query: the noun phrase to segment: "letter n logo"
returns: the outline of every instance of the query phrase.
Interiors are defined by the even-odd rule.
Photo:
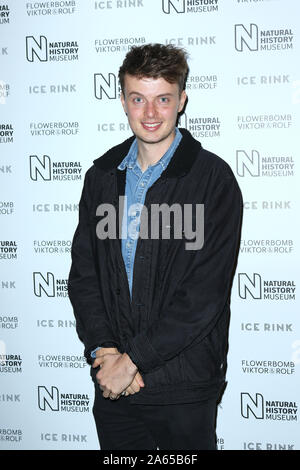
[[[37,297],[41,297],[43,292],[49,297],[54,297],[55,295],[54,280],[54,275],[48,271],[46,279],[40,272],[34,272],[33,275],[34,293]]]
[[[41,159],[37,156],[33,155],[35,156],[30,156],[30,177],[33,181],[37,181],[40,176],[43,180],[47,181],[51,180],[51,161],[49,157],[49,156],[44,155],[42,159]]]
[[[249,30],[245,28],[244,24],[236,24],[235,27],[235,49],[241,53],[244,49],[244,45],[251,51],[258,51],[258,26],[255,24],[250,24]]]
[[[53,386],[51,388],[51,392],[49,392],[47,388],[43,386],[38,386],[38,406],[40,410],[45,411],[47,406],[53,411],[59,411],[59,392],[57,388]]]
[[[26,39],[26,57],[29,62],[33,62],[36,58],[40,61],[47,61],[48,59],[48,55],[47,40],[45,36],[40,36],[39,42],[32,36],[27,36]]]
[[[94,86],[95,96],[96,98],[101,100],[103,97],[103,93],[110,99],[116,99],[117,97],[117,82],[116,77],[113,73],[109,73],[107,78],[105,78],[103,74],[94,74]]]
[[[254,400],[251,395],[248,393],[241,393],[241,414],[243,418],[248,419],[249,419],[250,415],[250,413],[257,419],[263,419],[264,417],[264,400],[262,395],[258,393],[256,393],[255,398]]]
[[[252,150],[250,154],[243,150],[236,150],[236,158],[237,174],[242,177],[246,176],[245,175],[245,170],[247,170],[250,175],[254,177],[260,176],[260,156],[258,151]]]
[[[162,9],[164,13],[169,14],[170,14],[171,6],[176,12],[177,13],[184,13],[185,11],[185,0],[162,0]]]
[[[249,276],[245,273],[239,273],[238,278],[238,284],[239,294],[240,298],[245,299],[246,299],[248,294],[250,294],[252,298],[257,299],[261,299],[262,297],[262,292],[261,277],[259,274],[255,273],[253,275],[253,280],[251,280]]]

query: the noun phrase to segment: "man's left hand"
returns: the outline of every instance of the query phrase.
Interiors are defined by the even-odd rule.
[[[130,358],[127,353],[122,354],[119,353],[115,354],[106,354],[96,360],[100,366],[100,371],[96,374],[96,378],[105,398],[117,399],[120,395],[132,382],[137,372],[137,368]]]

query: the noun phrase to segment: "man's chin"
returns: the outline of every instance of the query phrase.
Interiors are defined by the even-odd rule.
[[[150,138],[145,138],[144,136],[140,136],[136,135],[137,139],[144,143],[151,144],[156,144],[161,142],[166,139],[164,137],[158,138],[159,137],[155,138],[154,137]]]

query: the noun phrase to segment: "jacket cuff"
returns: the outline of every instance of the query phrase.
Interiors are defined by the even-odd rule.
[[[145,373],[162,366],[166,363],[157,353],[153,348],[145,334],[140,334],[133,338],[132,340],[128,341],[125,351],[128,354],[132,361],[137,367],[141,371]]]

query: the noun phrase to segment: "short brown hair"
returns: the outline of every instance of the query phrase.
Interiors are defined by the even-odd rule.
[[[127,54],[119,71],[119,79],[122,91],[124,94],[124,81],[126,73],[136,77],[163,78],[170,83],[178,83],[180,93],[185,89],[189,68],[187,62],[187,53],[184,49],[176,47],[172,45],[165,45],[157,43],[155,44],[147,44],[143,46],[133,46]]]

